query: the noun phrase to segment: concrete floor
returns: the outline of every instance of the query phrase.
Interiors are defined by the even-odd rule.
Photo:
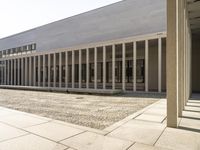
[[[166,100],[162,99],[157,102],[137,112],[114,124],[108,127],[103,130],[99,130],[80,126],[67,123],[31,114],[0,107],[0,150],[39,150],[37,149],[46,150],[117,150],[165,150],[169,149],[176,150],[200,150],[200,131],[194,127],[199,127],[199,120],[196,118],[200,117],[200,112],[184,110],[184,118],[180,119],[180,129],[168,128],[166,126]],[[192,105],[198,109],[200,102],[198,101],[189,101],[188,106]]]

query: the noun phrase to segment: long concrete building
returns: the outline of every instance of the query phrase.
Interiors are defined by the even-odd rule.
[[[60,91],[91,92],[105,93],[124,92],[136,92],[140,91],[147,92],[166,92],[166,29],[167,27],[166,0],[130,0],[125,0],[97,9],[81,14],[58,21],[36,28],[14,35],[0,39],[0,81],[1,87],[6,88],[37,89],[41,90]],[[192,90],[197,92],[200,91],[199,79],[194,85]],[[199,52],[194,50],[195,61],[198,61],[197,56]],[[198,42],[195,43],[198,48]]]

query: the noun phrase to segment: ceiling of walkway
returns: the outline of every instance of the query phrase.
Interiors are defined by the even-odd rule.
[[[188,10],[190,22],[190,26],[191,26],[192,33],[200,33],[200,0],[188,0]]]

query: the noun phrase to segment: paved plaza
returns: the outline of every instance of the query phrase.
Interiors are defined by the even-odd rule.
[[[94,129],[47,118],[32,114],[6,108],[0,106],[0,150],[39,150],[37,149],[46,150],[171,150],[200,150],[200,142],[199,121],[195,121],[200,118],[200,112],[198,112],[200,101],[190,100],[184,113],[184,117],[180,120],[180,128],[178,129],[166,127],[166,99],[160,99],[159,101],[143,109],[108,127],[103,130]]]

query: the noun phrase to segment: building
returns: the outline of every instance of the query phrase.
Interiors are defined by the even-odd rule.
[[[156,0],[156,4],[149,0],[125,0],[120,2],[113,4],[72,17],[55,22],[27,31],[15,35],[0,39],[1,83],[1,87],[24,88],[50,90],[93,92],[116,92],[120,91],[129,92],[143,91],[148,92],[166,92],[166,11],[166,4],[165,0]]]

